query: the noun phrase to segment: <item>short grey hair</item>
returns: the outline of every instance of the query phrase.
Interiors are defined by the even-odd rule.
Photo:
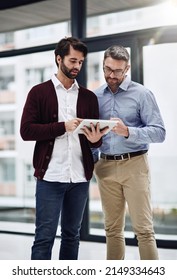
[[[117,60],[123,60],[127,62],[128,64],[129,60],[129,54],[127,50],[123,46],[119,45],[114,45],[112,46],[111,46],[107,49],[106,50],[104,54],[104,60],[108,57],[110,57]]]

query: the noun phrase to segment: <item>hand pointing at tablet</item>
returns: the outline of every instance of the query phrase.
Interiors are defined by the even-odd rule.
[[[75,119],[70,120],[66,122],[65,123],[66,132],[71,132],[75,130],[82,121],[84,119],[79,118],[75,118]]]

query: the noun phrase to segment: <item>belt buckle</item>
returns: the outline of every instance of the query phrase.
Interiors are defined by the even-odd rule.
[[[114,160],[119,161],[120,160],[124,160],[124,155],[122,154],[120,155],[113,155]]]
[[[120,161],[118,160],[124,160],[124,154],[120,154],[122,155],[113,155],[114,160]]]
[[[130,158],[130,153],[126,153],[128,154],[122,154],[120,155],[121,159],[122,160],[126,160],[126,159],[130,160],[131,156]],[[124,156],[125,156],[125,157],[124,158]],[[126,157],[127,156],[129,157]]]

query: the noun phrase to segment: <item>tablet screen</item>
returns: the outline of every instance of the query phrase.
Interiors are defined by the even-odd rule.
[[[108,129],[105,133],[105,134],[109,132],[117,123],[119,121],[113,120],[107,120],[91,119],[84,119],[74,131],[74,133],[82,134],[83,133],[82,129],[84,126],[88,126],[86,127],[90,128],[90,124],[93,123],[96,127],[96,125],[99,121],[100,125],[100,129],[102,129],[106,127],[108,127]]]

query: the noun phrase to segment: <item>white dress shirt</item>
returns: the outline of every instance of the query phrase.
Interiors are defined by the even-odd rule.
[[[55,141],[52,156],[46,172],[43,179],[47,181],[64,182],[74,182],[72,183],[81,182],[85,182],[86,180],[84,172],[82,154],[78,134],[73,134],[73,132],[66,133],[56,138]],[[59,122],[65,122],[77,117],[76,116],[76,110],[78,95],[78,90],[79,86],[76,80],[69,89],[64,88],[64,87],[54,74],[52,77],[52,81],[54,85],[56,91],[58,102],[58,118]]]

